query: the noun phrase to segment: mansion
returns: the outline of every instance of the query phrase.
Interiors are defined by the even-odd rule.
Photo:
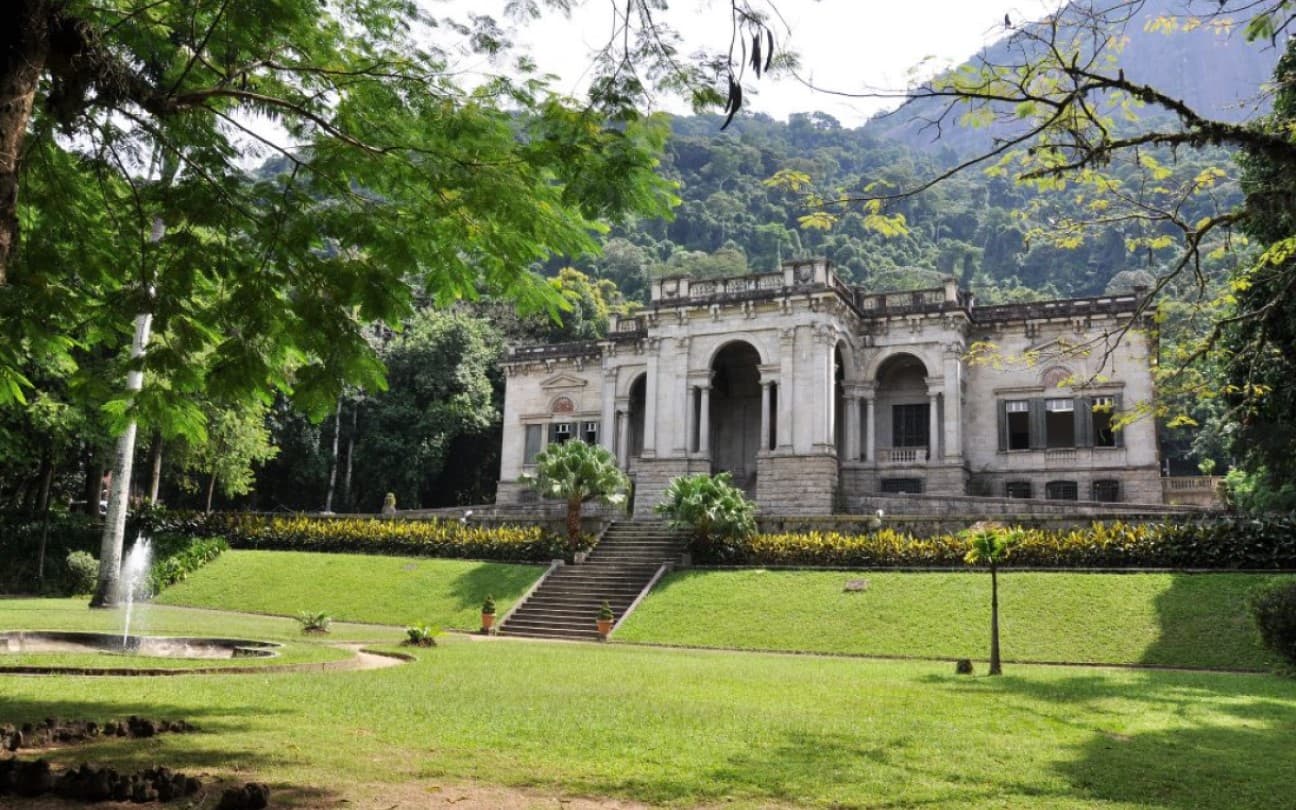
[[[1160,504],[1162,496],[1155,426],[1151,418],[1119,418],[1153,398],[1152,364],[1156,343],[1142,293],[981,307],[950,278],[940,289],[876,293],[842,283],[825,260],[785,262],[780,271],[720,279],[665,278],[653,281],[650,305],[634,316],[614,319],[606,340],[512,349],[507,359],[501,472],[497,503],[517,503],[527,496],[522,478],[546,444],[574,439],[605,445],[634,482],[635,512],[648,512],[672,478],[687,473],[728,471],[768,515],[870,511],[870,497],[900,493]]]

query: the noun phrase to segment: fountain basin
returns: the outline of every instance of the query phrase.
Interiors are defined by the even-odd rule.
[[[0,653],[105,653],[145,657],[216,660],[238,658],[264,658],[276,656],[279,644],[255,640],[199,637],[122,636],[118,634],[60,631],[0,631]]]

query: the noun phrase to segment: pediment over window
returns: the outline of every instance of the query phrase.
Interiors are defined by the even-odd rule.
[[[588,381],[576,376],[564,373],[560,373],[544,380],[540,384],[541,388],[547,390],[580,389],[589,385]]]

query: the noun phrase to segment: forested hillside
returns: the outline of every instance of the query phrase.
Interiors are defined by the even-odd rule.
[[[673,220],[638,221],[610,232],[601,258],[555,259],[551,272],[569,263],[594,276],[614,281],[630,300],[642,300],[649,275],[667,272],[714,275],[773,269],[781,259],[827,256],[846,280],[876,289],[901,289],[935,285],[940,277],[954,275],[986,301],[1014,298],[1083,296],[1148,282],[1159,266],[1174,255],[1172,245],[1162,250],[1130,249],[1130,241],[1150,236],[1137,221],[1116,224],[1100,238],[1067,250],[1030,236],[1033,230],[1047,227],[1050,218],[1075,215],[1067,194],[1038,195],[1008,178],[973,169],[942,182],[926,192],[893,203],[886,211],[903,215],[907,233],[889,236],[866,227],[864,212],[848,204],[831,208],[839,217],[829,228],[807,227],[800,220],[812,211],[804,196],[767,183],[780,170],[804,173],[823,197],[857,194],[869,186],[908,189],[951,165],[953,152],[925,152],[872,136],[869,128],[846,129],[830,116],[813,112],[782,123],[760,115],[738,119],[722,133],[718,116],[675,118],[663,171],[678,183],[682,201]],[[1179,154],[1148,152],[1172,173],[1164,180],[1169,187],[1211,166],[1232,167],[1232,158],[1221,149]],[[1225,182],[1219,194],[1237,196],[1237,190]]]

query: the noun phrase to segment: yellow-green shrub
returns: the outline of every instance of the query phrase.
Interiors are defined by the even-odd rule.
[[[1263,520],[1229,519],[1172,524],[1098,523],[1071,530],[1025,529],[1008,558],[1006,565],[1047,568],[1105,567],[1160,568],[1283,569],[1296,568],[1296,523],[1286,519]],[[699,562],[744,565],[848,566],[873,567],[963,567],[967,540],[949,533],[924,538],[885,528],[860,535],[828,531],[762,534],[692,551]]]
[[[214,513],[210,515],[194,515],[167,524],[168,530],[224,536],[233,548],[415,555],[454,558],[542,561],[564,556],[566,544],[555,535],[537,526],[467,524],[457,520],[418,519],[412,520],[365,518],[329,518],[300,515],[271,516],[241,513]]]

